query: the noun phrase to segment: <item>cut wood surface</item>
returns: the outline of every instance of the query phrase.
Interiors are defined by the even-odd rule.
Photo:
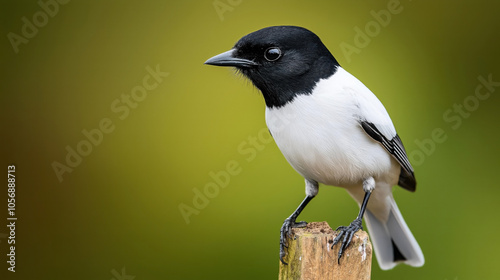
[[[339,264],[337,259],[340,242],[330,249],[337,232],[333,231],[327,222],[313,222],[302,228],[294,228],[292,237],[288,239],[288,253],[284,259],[289,265],[285,265],[280,262],[279,269],[279,280],[300,279],[306,280],[319,279],[323,280],[330,279],[354,279],[359,280],[370,279],[372,258],[372,247],[367,233],[361,230],[355,233],[349,246],[344,252]]]

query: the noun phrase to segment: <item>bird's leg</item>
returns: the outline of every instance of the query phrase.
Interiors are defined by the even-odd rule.
[[[304,221],[296,222],[297,218],[301,212],[313,197],[314,196],[306,196],[305,198],[299,206],[284,222],[281,228],[280,235],[280,259],[282,263],[286,265],[288,264],[283,259],[286,254],[286,248],[288,248],[288,243],[287,238],[291,236],[291,228],[295,228],[304,227],[308,224]]]
[[[345,249],[347,248],[351,241],[353,236],[358,230],[363,229],[362,224],[362,219],[365,212],[368,201],[370,197],[371,193],[375,186],[375,182],[372,176],[363,182],[363,187],[365,194],[363,201],[361,205],[359,213],[356,219],[348,226],[341,226],[336,229],[336,231],[340,231],[334,240],[331,248],[333,249],[334,245],[336,245],[342,238],[342,242],[338,254],[338,262],[340,265],[340,260]]]
[[[288,248],[288,243],[287,239],[291,234],[291,228],[305,227],[308,223],[304,221],[296,222],[296,220],[299,215],[309,202],[317,195],[318,191],[318,183],[314,181],[308,180],[306,178],[306,196],[305,198],[298,207],[284,222],[281,228],[280,233],[280,260],[283,264],[288,265],[283,259],[286,254],[286,248]]]

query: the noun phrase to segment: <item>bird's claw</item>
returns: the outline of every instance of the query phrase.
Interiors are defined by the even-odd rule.
[[[363,229],[361,219],[356,218],[349,226],[340,226],[335,230],[340,232],[339,233],[334,240],[331,249],[342,239],[342,241],[338,254],[338,264],[340,264],[340,260],[345,249],[347,248],[351,241],[353,236],[358,230]]]
[[[288,245],[288,238],[291,238],[291,230],[292,228],[296,228],[305,227],[308,223],[304,221],[298,222],[296,222],[289,218],[287,218],[284,222],[281,228],[280,233],[280,260],[284,265],[288,265],[289,264],[283,260],[285,259],[283,259],[287,253]]]

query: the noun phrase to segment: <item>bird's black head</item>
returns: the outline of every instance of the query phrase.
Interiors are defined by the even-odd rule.
[[[320,79],[331,76],[339,65],[335,59],[317,36],[307,29],[294,26],[275,26],[265,28],[249,34],[240,39],[231,50],[213,57],[206,61],[205,64],[221,66],[233,66],[250,79],[253,83],[263,94],[267,107],[280,107],[291,101],[299,94],[309,94]]]

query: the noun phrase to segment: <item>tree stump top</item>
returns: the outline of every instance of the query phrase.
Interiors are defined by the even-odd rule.
[[[349,246],[344,252],[339,265],[337,257],[340,243],[337,244],[331,249],[333,241],[337,234],[326,222],[309,222],[306,227],[293,229],[292,239],[288,239],[288,254],[285,258],[289,265],[283,265],[280,261],[279,272],[279,280],[292,279],[354,279],[358,280],[370,279],[372,256],[372,247],[367,233],[363,231],[359,231],[355,233]]]

